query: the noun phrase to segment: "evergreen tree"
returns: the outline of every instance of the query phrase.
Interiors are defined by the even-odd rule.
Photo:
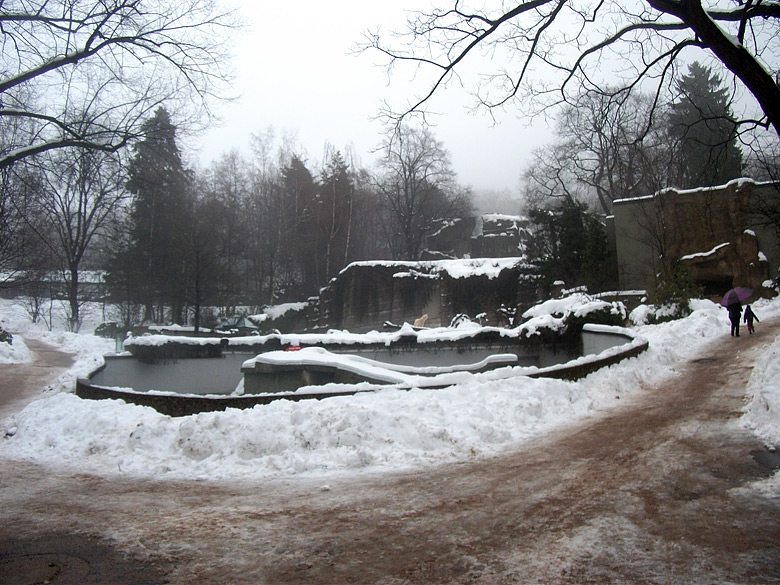
[[[198,218],[198,222],[208,224],[203,226],[204,234],[208,234],[210,242],[208,246],[217,253],[217,273],[213,281],[212,292],[216,292],[212,302],[220,307],[226,315],[234,315],[236,305],[245,303],[247,299],[245,284],[247,282],[245,250],[248,237],[247,215],[245,211],[249,201],[249,183],[246,163],[235,150],[225,154],[213,164],[208,175],[209,179],[200,190],[197,203],[205,212],[207,217]]]
[[[591,292],[602,292],[606,290],[615,290],[618,286],[617,261],[614,248],[609,246],[605,227],[600,218],[591,213],[585,213],[583,218],[584,224],[584,242],[582,264],[580,268],[580,274],[581,280]]]
[[[130,220],[128,246],[116,255],[113,265],[111,282],[115,290],[121,291],[145,307],[144,320],[165,320],[165,306],[170,307],[172,321],[182,322],[186,291],[186,251],[189,247],[187,235],[191,206],[188,175],[183,166],[176,140],[176,130],[166,109],[161,106],[143,126],[143,139],[134,146],[134,155],[129,164],[127,187],[133,198]]]
[[[334,151],[331,155],[322,173],[318,188],[319,202],[317,209],[318,234],[321,243],[320,248],[322,271],[320,286],[324,285],[346,265],[349,254],[349,242],[353,219],[354,205],[354,185],[348,165],[340,152]]]
[[[668,121],[670,134],[676,140],[674,162],[671,179],[680,188],[720,185],[742,175],[742,156],[737,144],[737,127],[729,105],[730,99],[728,88],[723,86],[721,78],[709,68],[695,62],[690,65],[688,73],[676,82],[680,97],[672,103]]]
[[[186,254],[187,302],[192,308],[194,328],[197,334],[201,327],[202,309],[208,301],[214,302],[223,298],[220,294],[219,286],[223,273],[220,260],[223,256],[220,244],[224,232],[222,218],[225,212],[219,200],[209,197],[202,197],[194,201],[194,210],[190,218],[189,240]]]
[[[570,287],[585,285],[591,293],[613,287],[616,279],[612,267],[615,263],[609,254],[605,230],[596,217],[588,211],[586,205],[567,196],[560,200],[551,208],[535,208],[530,210],[529,217],[535,226],[534,236],[530,243],[528,252],[536,266],[540,281],[539,286],[545,293],[550,294],[554,281],[563,281]]]
[[[304,161],[299,156],[292,156],[289,163],[281,171],[281,185],[273,215],[278,218],[275,225],[276,230],[272,230],[272,248],[277,259],[277,267],[274,271],[275,277],[274,296],[271,301],[282,298],[284,293],[300,298],[316,294],[320,285],[318,270],[317,253],[318,241],[316,236],[315,211],[317,202],[315,180]]]

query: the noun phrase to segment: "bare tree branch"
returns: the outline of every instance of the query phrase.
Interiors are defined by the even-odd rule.
[[[405,63],[435,72],[429,85],[403,109],[385,112],[396,124],[412,113],[423,113],[435,94],[440,93],[449,80],[470,61],[489,80],[477,90],[477,103],[488,111],[515,103],[534,114],[569,99],[568,89],[602,92],[607,86],[621,95],[654,84],[656,94],[671,82],[670,73],[691,48],[710,53],[737,77],[753,96],[766,119],[762,124],[780,133],[780,88],[774,77],[780,69],[780,2],[748,0],[727,8],[713,0],[708,8],[699,0],[640,0],[631,7],[617,0],[538,0],[497,7],[468,8],[463,0],[455,0],[450,8],[417,13],[403,39],[406,45],[388,47],[378,35],[368,36],[361,50],[377,50],[389,60],[388,68]],[[482,65],[478,59],[488,53],[503,71],[492,75],[487,69],[495,64]],[[490,92],[504,92],[492,98]],[[757,116],[747,116],[753,124]]]
[[[5,0],[0,3],[0,41],[3,47],[0,70],[0,124],[4,125],[0,147],[0,170],[26,157],[59,148],[77,146],[112,152],[124,146],[138,134],[138,127],[146,115],[161,103],[172,103],[180,115],[207,120],[210,116],[210,101],[216,98],[229,80],[227,42],[235,25],[232,12],[218,8],[217,0],[183,0],[173,3],[162,0]],[[92,120],[91,126],[83,126],[83,120]]]

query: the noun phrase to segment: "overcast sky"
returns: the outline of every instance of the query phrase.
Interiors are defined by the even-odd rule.
[[[378,3],[359,0],[302,0],[292,3],[277,3],[240,0],[240,5],[248,29],[238,37],[235,51],[237,80],[234,89],[241,98],[216,109],[224,123],[203,136],[199,142],[199,160],[204,166],[234,148],[248,155],[250,136],[273,126],[279,135],[283,132],[294,133],[312,165],[320,163],[326,142],[341,150],[352,146],[364,166],[371,166],[377,157],[371,153],[382,140],[383,124],[375,119],[384,98],[397,105],[414,96],[413,80],[399,76],[388,80],[377,53],[353,54],[364,32],[379,27],[387,33],[401,28],[409,10],[425,6],[413,0],[384,0]],[[438,115],[433,131],[449,151],[460,182],[477,190],[517,190],[519,175],[532,149],[543,142],[543,124],[531,130],[526,121],[517,119],[512,113],[501,114],[497,127],[488,116],[470,114],[468,108],[472,103],[464,92],[455,89],[444,94],[437,104]]]

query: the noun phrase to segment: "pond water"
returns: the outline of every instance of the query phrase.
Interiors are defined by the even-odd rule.
[[[331,345],[328,349],[334,353],[346,353],[400,366],[404,374],[384,377],[368,362],[354,368],[354,362],[324,355],[324,360],[313,359],[311,352],[297,361],[293,354],[286,359],[267,360],[261,364],[252,359],[264,351],[255,347],[222,348],[225,353],[220,357],[161,359],[162,355],[173,356],[173,351],[145,352],[141,360],[131,355],[106,356],[105,365],[85,379],[78,379],[76,390],[78,397],[89,399],[120,399],[130,403],[151,407],[168,416],[182,416],[231,408],[251,408],[283,398],[287,400],[303,400],[349,395],[362,391],[356,384],[367,381],[382,385],[405,374],[419,375],[456,369],[473,371],[510,364],[543,368],[571,362],[571,366],[536,371],[532,374],[574,379],[606,364],[635,355],[647,348],[647,343],[618,328],[611,331],[596,327],[592,330],[584,330],[578,345],[585,351],[581,354],[568,344],[566,350],[534,343],[527,345],[516,339],[472,340],[439,344],[401,344],[395,347]],[[626,346],[616,352],[606,352],[596,360],[575,360],[582,355],[599,354],[613,346]],[[336,381],[337,387],[315,387]],[[428,388],[437,387],[435,377]],[[243,373],[242,365],[249,361]]]
[[[251,356],[245,353],[227,353],[221,358],[180,359],[152,364],[141,362],[130,356],[106,356],[105,367],[94,374],[90,379],[91,383],[98,386],[124,388],[130,388],[139,392],[153,390],[176,393],[205,395],[209,394],[230,395],[242,381],[241,364]]]
[[[255,355],[251,353],[226,351],[222,357],[208,358],[181,358],[152,363],[142,362],[131,356],[105,356],[105,366],[90,377],[90,384],[110,388],[128,388],[138,392],[154,391],[201,395],[231,395],[242,382],[241,364]],[[543,367],[564,363],[579,356],[569,351],[554,351],[548,348],[524,348],[515,343],[511,344],[502,343],[482,344],[472,343],[455,347],[443,348],[419,344],[411,348],[369,348],[357,349],[353,346],[348,348],[337,347],[328,349],[334,353],[357,355],[380,362],[419,368],[430,366],[447,367],[466,364],[476,364],[490,356],[505,353],[514,353],[519,357],[516,365]],[[598,336],[599,339],[589,344],[588,353],[601,351],[604,345],[609,346],[625,342],[625,338]]]

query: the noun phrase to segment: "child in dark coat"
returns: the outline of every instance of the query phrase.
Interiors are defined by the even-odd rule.
[[[755,331],[754,324],[754,320],[760,322],[760,321],[752,310],[750,305],[746,305],[744,313],[743,321],[747,324],[748,330],[751,335]]]

